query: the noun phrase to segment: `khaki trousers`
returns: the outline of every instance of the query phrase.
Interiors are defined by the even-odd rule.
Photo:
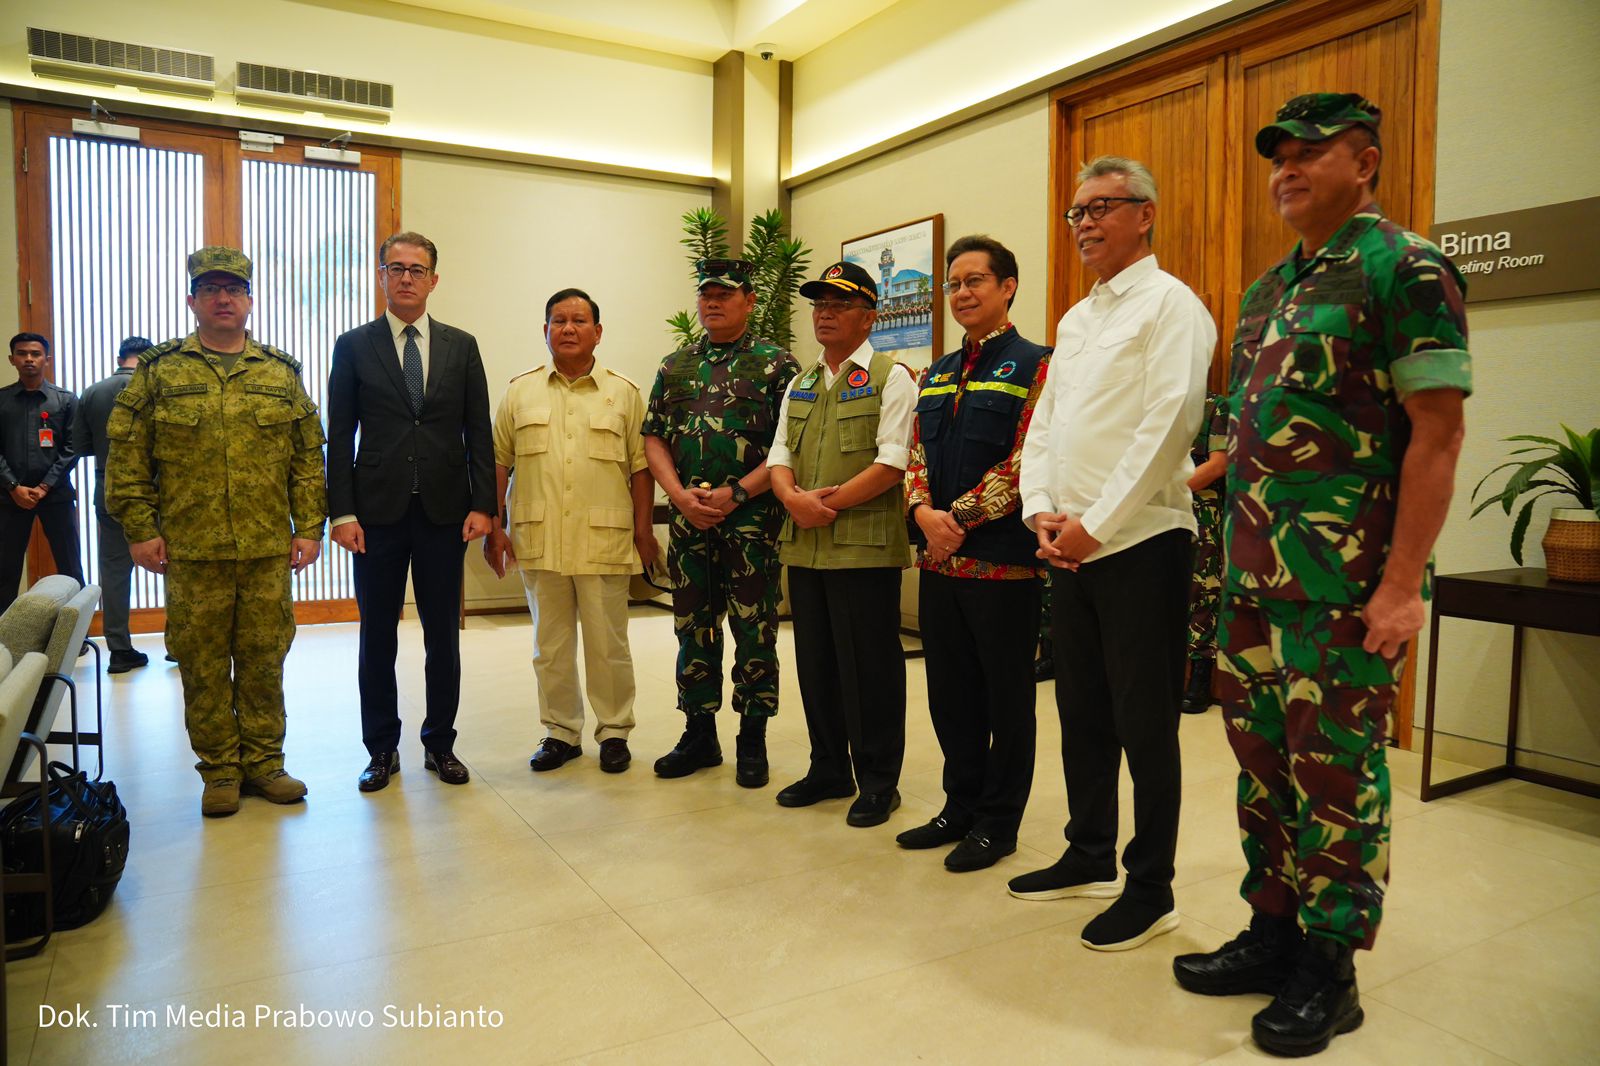
[[[584,720],[584,693],[577,675],[578,632],[581,628],[587,697],[596,717],[595,739],[626,738],[634,725],[635,680],[627,633],[628,575],[564,575],[544,570],[522,570],[521,574],[533,622],[534,641],[533,662],[540,699],[540,720],[551,737],[573,745],[581,742]]]

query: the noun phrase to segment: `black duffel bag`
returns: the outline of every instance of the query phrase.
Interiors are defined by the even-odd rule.
[[[19,797],[0,810],[0,849],[6,873],[43,873],[42,831],[50,832],[54,929],[74,929],[91,921],[107,908],[127,862],[130,832],[126,811],[112,782],[89,781],[86,774],[58,761],[48,765],[48,829],[42,829],[37,790]],[[10,940],[44,934],[44,902],[40,894],[19,892],[4,895],[6,938]]]

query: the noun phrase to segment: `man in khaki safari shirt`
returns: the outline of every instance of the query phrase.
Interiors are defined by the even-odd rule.
[[[643,400],[634,382],[597,364],[593,354],[602,334],[598,305],[582,290],[564,288],[546,304],[545,338],[554,361],[514,378],[493,419],[498,510],[484,548],[488,563],[502,578],[509,564],[520,570],[534,624],[534,665],[546,735],[529,762],[534,771],[554,770],[581,753],[584,696],[577,677],[577,629],[582,626],[588,700],[594,711],[601,770],[614,773],[626,770],[631,759],[626,738],[633,727],[634,677],[627,635],[629,577],[654,563],[659,549],[652,528],[653,485],[642,446]]]

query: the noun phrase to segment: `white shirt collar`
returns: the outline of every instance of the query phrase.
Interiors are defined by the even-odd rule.
[[[847,363],[852,363],[860,367],[870,369],[870,363],[875,353],[869,338],[865,340],[840,364],[841,368]],[[819,352],[818,363],[824,371],[828,373],[828,366],[824,352]]]
[[[392,337],[397,344],[403,344],[403,332],[407,324],[396,316],[391,310],[386,309],[384,313]],[[430,337],[430,316],[425,312],[413,325],[418,329],[420,343],[427,343]]]
[[[1137,260],[1108,280],[1098,280],[1091,291],[1091,296],[1097,293],[1103,288],[1117,296],[1122,296],[1140,281],[1152,275],[1159,270],[1156,254],[1152,253]]]

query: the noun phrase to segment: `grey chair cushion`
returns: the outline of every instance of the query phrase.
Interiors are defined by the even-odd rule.
[[[7,767],[13,763],[20,744],[20,737],[32,708],[45,673],[46,658],[41,652],[31,652],[22,656],[0,681],[0,758]],[[3,657],[10,667],[10,655],[7,651]]]
[[[18,597],[0,617],[0,641],[16,659],[29,652],[44,652],[49,645],[62,606],[67,600],[57,600],[52,594],[30,591]]]
[[[83,587],[76,579],[60,574],[52,574],[40,579],[29,587],[28,592],[51,597],[59,603],[66,603]]]

